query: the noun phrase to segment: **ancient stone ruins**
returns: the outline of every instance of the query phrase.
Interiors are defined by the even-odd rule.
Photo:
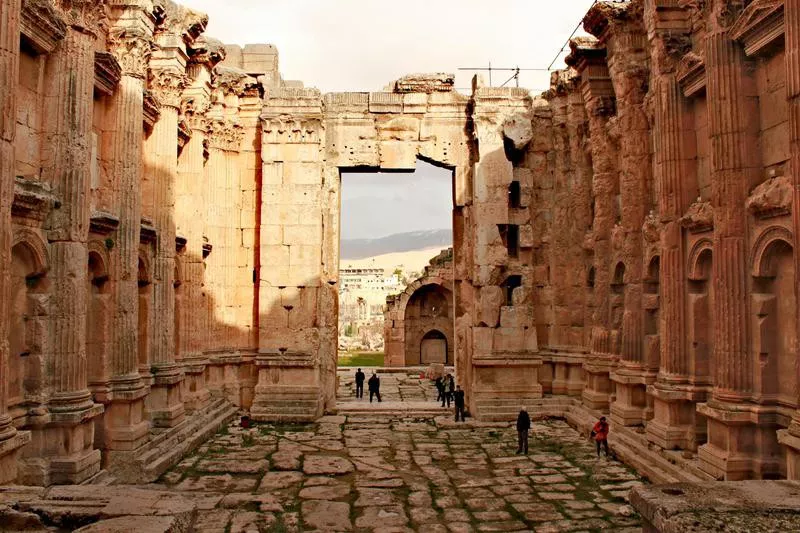
[[[611,417],[611,446],[619,458],[655,483],[800,479],[800,384],[798,289],[794,235],[800,233],[800,0],[637,0],[596,3],[582,23],[591,37],[572,38],[566,70],[553,73],[550,91],[537,96],[524,89],[486,86],[476,77],[470,94],[459,93],[450,74],[406,75],[380,92],[324,93],[280,77],[277,50],[270,45],[226,46],[204,34],[208,17],[166,0],[3,0],[0,4],[0,434],[0,482],[42,486],[91,482],[107,473],[119,483],[151,483],[230,421],[239,409],[258,422],[312,422],[337,412],[337,299],[341,171],[413,171],[419,158],[453,171],[453,257],[445,272],[429,271],[386,309],[387,362],[394,365],[442,362],[453,366],[475,424],[512,420],[522,404],[535,416],[560,416],[582,432],[603,412]],[[798,501],[771,496],[798,489],[792,483],[761,481],[737,491],[767,490],[763,505]],[[652,509],[665,502],[644,490],[631,497],[647,521],[668,519]]]

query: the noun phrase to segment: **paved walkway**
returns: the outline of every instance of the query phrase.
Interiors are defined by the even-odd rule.
[[[508,424],[455,423],[449,418],[391,417],[384,415],[328,416],[313,425],[260,425],[244,430],[236,422],[162,477],[162,485],[149,486],[184,494],[201,503],[194,527],[197,532],[290,531],[418,531],[422,532],[523,531],[549,532],[609,530],[638,533],[641,521],[623,501],[630,487],[640,482],[636,475],[619,463],[595,458],[592,444],[560,420],[534,424],[530,456],[515,455],[516,433]]]
[[[381,383],[380,390],[383,402],[429,402],[434,405],[437,394],[434,382],[421,376],[424,376],[425,368],[412,367],[405,369],[361,368],[368,380],[371,376],[373,371],[376,371]],[[337,395],[337,404],[352,402],[364,402],[369,403],[369,391],[365,381],[365,392],[363,401],[355,398],[355,378],[356,368],[338,368],[337,373],[339,380]],[[448,371],[453,372],[451,367]]]

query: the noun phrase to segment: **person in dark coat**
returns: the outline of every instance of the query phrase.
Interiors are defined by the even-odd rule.
[[[435,381],[435,385],[437,390],[437,396],[436,401],[442,401],[445,393],[445,385],[442,376],[438,376]]]
[[[442,407],[450,407],[450,405],[455,387],[453,378],[449,373],[445,378],[443,385],[444,389],[442,399]]]
[[[528,454],[528,435],[531,425],[530,418],[525,407],[522,407],[517,419],[516,426],[518,437],[518,449],[516,453],[519,454],[523,453]]]
[[[380,389],[380,380],[374,371],[373,374],[368,381],[368,385],[370,396],[370,404],[373,400],[373,396],[376,396],[378,402],[381,402]]]
[[[461,387],[457,386],[454,394],[455,414],[455,421],[458,422],[459,420],[459,414],[462,422],[465,422],[465,394]]]
[[[356,398],[363,398],[364,387],[364,383],[366,376],[359,367],[355,375],[356,393]]]

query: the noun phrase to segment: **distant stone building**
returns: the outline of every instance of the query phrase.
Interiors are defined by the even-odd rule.
[[[435,363],[453,364],[454,344],[453,248],[443,251],[431,260],[423,275],[408,285],[402,293],[387,297],[384,318],[385,365],[390,366],[405,366],[424,365]]]
[[[339,306],[339,348],[355,348],[369,350],[383,350],[383,339],[378,326],[382,323],[387,295],[397,291],[402,286],[398,276],[393,273],[389,274],[382,268],[358,268],[347,267],[340,269]]]

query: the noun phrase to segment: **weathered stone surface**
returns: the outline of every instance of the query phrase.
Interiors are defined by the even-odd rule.
[[[308,527],[318,529],[322,531],[351,531],[353,528],[350,518],[350,507],[348,503],[310,500],[303,502],[301,509],[303,521]]]
[[[303,462],[303,472],[309,475],[342,475],[353,471],[354,467],[352,463],[344,458],[335,456],[313,455],[307,455]]]

